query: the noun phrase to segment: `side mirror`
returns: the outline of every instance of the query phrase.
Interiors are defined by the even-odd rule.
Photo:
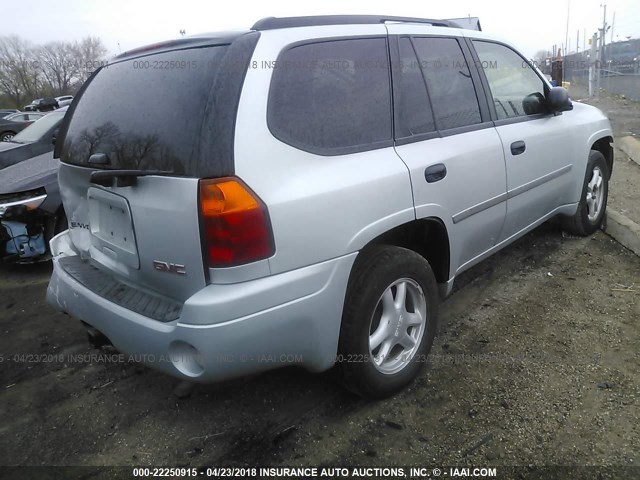
[[[546,97],[548,105],[552,112],[556,113],[566,111],[572,110],[573,106],[566,89],[562,87],[552,87],[548,92]]]
[[[548,111],[545,98],[540,92],[536,92],[529,95],[524,98],[522,103],[523,109],[526,115],[532,115],[540,113],[547,113]]]

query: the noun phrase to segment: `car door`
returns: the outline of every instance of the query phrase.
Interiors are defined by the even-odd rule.
[[[467,51],[463,38],[411,35],[399,35],[391,42],[393,59],[396,151],[410,171],[417,219],[433,217],[441,219],[447,228],[450,240],[451,274],[458,272],[478,261],[496,244],[503,225],[506,212],[506,175],[502,143],[490,120],[487,103],[480,87],[478,73],[467,65]],[[396,28],[400,33],[407,27],[388,25],[391,34]]]
[[[475,39],[470,44],[475,51],[487,92],[497,131],[502,141],[506,163],[507,179],[507,217],[500,241],[507,240],[522,233],[546,219],[561,205],[571,203],[574,175],[569,174],[573,167],[571,143],[567,137],[572,130],[567,116],[554,115],[547,110],[545,96],[546,84],[523,57],[507,45],[491,41]]]

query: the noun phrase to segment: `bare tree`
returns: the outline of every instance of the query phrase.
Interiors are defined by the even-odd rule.
[[[546,50],[540,50],[535,53],[535,54],[533,58],[534,61],[539,68],[544,68],[542,67],[546,64],[546,60],[551,56],[551,53]]]
[[[35,98],[46,96],[54,96],[74,93],[103,62],[107,51],[100,39],[96,37],[87,37],[77,42],[52,42],[40,47],[35,47],[28,42],[16,36],[0,37],[0,96],[4,104],[10,103],[15,107],[20,107],[26,102]]]
[[[78,81],[80,66],[74,54],[74,50],[70,44],[62,42],[52,42],[38,49],[37,53],[39,60],[39,66],[44,78],[56,95],[69,94],[74,83]]]
[[[17,106],[21,105],[24,100],[28,98],[33,98],[42,88],[42,81],[38,64],[38,60],[33,49],[29,43],[16,36],[0,37],[0,90]]]
[[[74,57],[80,68],[78,70],[78,81],[79,85],[85,82],[89,77],[102,63],[107,53],[107,50],[99,38],[89,36],[73,44],[72,49],[74,53]]]

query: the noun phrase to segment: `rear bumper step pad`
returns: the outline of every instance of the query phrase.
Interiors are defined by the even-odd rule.
[[[121,282],[111,275],[98,269],[78,256],[61,257],[58,261],[63,270],[89,290],[103,298],[131,311],[155,320],[163,322],[170,322],[179,318],[182,310],[182,304],[172,299],[135,288]]]

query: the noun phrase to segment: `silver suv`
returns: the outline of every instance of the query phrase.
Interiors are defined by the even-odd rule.
[[[49,303],[83,321],[94,339],[107,339],[118,349],[174,376],[201,382],[216,381],[292,364],[317,372],[339,365],[349,388],[365,396],[388,396],[410,382],[424,365],[436,331],[439,297],[449,294],[456,276],[552,217],[560,216],[568,231],[582,236],[596,231],[603,219],[612,164],[612,128],[598,109],[569,101],[566,90],[551,85],[515,48],[482,32],[458,29],[452,22],[398,17],[334,16],[263,19],[250,30],[182,39],[126,52],[95,73],[80,91],[61,130],[55,153],[62,159],[58,180],[70,229],[51,240],[55,268],[48,290]]]

